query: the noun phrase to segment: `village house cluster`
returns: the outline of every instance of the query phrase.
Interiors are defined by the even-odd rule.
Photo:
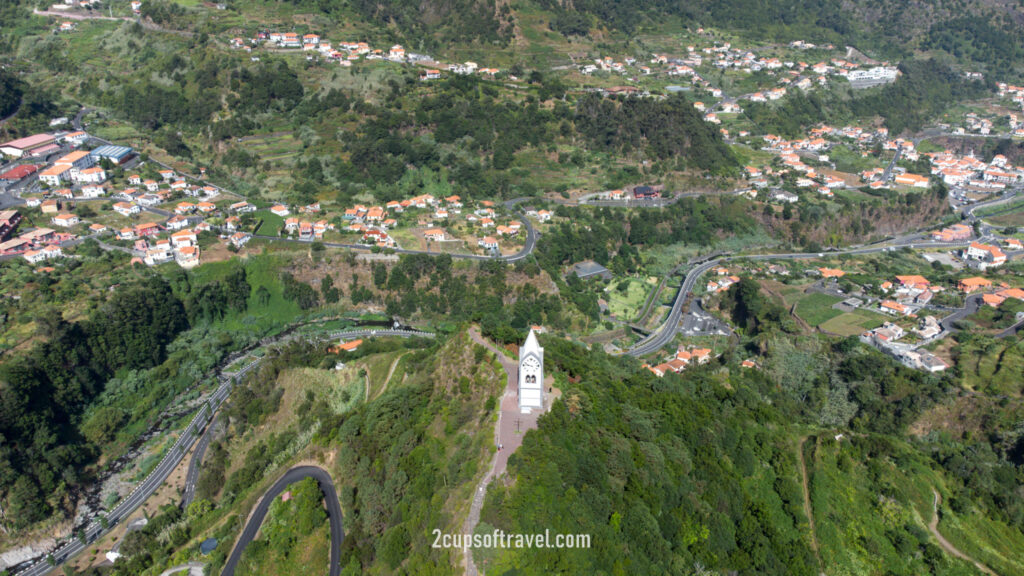
[[[931,302],[935,294],[944,290],[943,286],[932,286],[929,280],[919,275],[896,275],[895,282],[887,281],[882,283],[879,288],[888,297],[880,303],[880,312],[895,315],[912,315]]]
[[[888,132],[884,127],[868,130],[853,126],[839,128],[823,125],[810,130],[807,136],[789,141],[774,134],[767,134],[762,137],[765,144],[762,149],[775,154],[781,166],[745,166],[747,180],[754,189],[763,189],[773,184],[778,184],[786,175],[795,174],[793,182],[797,188],[813,190],[822,196],[832,197],[835,190],[848,187],[848,181],[834,174],[827,174],[806,163],[806,159],[814,159],[820,162],[828,161],[828,151],[838,145],[853,147],[866,157],[869,148],[877,144],[888,150],[899,150],[907,160],[914,160],[918,157],[912,142],[888,138]],[[897,179],[895,183],[915,187],[926,187],[929,179],[905,174],[905,170],[900,168],[893,171]],[[872,187],[879,188],[886,184],[881,181],[885,170],[879,168],[860,173],[861,178]],[[796,202],[800,197],[784,190],[776,190],[769,195],[770,199],[783,202]]]
[[[51,228],[39,227],[23,233],[16,237],[0,243],[0,255],[20,254],[29,262],[35,264],[48,259],[61,257],[64,255],[60,245],[64,242],[76,239],[74,234],[58,232]],[[0,214],[0,223],[14,221],[13,225],[8,225],[11,232],[20,220],[20,215],[15,211],[6,211]]]
[[[898,325],[891,322],[886,322],[881,327],[864,332],[859,340],[891,356],[908,367],[929,372],[940,372],[948,368],[948,364],[943,360],[934,354],[917,346],[898,342],[905,334],[904,329]],[[936,321],[930,316],[922,322],[920,329],[925,331],[933,329],[928,326],[929,318],[933,326]]]
[[[952,186],[961,186],[970,190],[992,193],[1004,190],[1008,184],[1018,183],[1024,180],[1024,167],[1013,166],[1004,155],[996,154],[988,164],[978,158],[971,152],[966,155],[959,155],[949,151],[938,153],[929,153],[932,174],[940,178],[946,184]]]
[[[335,226],[322,217],[314,222],[291,215],[291,210],[287,205],[279,204],[271,207],[270,212],[284,219],[284,232],[288,234],[297,234],[298,239],[307,241],[322,240],[327,231],[334,230]],[[249,241],[247,237],[240,236],[239,227],[241,223],[240,215],[256,211],[256,207],[244,201],[230,205],[229,210],[235,214],[225,219],[225,229],[236,233],[231,238],[231,242],[238,247]],[[298,213],[310,216],[317,215],[321,213],[321,206],[319,202],[315,202],[297,209]]]
[[[706,291],[710,293],[721,293],[726,291],[734,284],[741,280],[738,276],[729,274],[729,270],[725,268],[719,267],[714,270],[716,278],[708,281],[706,285]]]
[[[682,373],[688,366],[695,365],[701,365],[705,364],[711,360],[712,350],[706,348],[688,347],[681,344],[674,355],[662,363],[654,366],[645,363],[642,367],[649,370],[657,376],[662,377],[669,372],[676,373]]]
[[[998,96],[1009,99],[1014,103],[1018,105],[1023,112],[1024,110],[1024,87],[1020,86],[1011,85],[1004,83],[997,83]],[[1024,137],[1024,123],[1019,115],[1015,113],[1010,113],[1008,119],[1010,134],[1015,137]]]
[[[235,37],[229,42],[232,47],[251,53],[254,47],[262,45],[272,48],[283,49],[294,49],[317,54],[329,61],[335,62],[344,67],[350,67],[354,63],[361,60],[384,60],[397,63],[427,66],[420,74],[420,79],[426,81],[440,78],[442,66],[429,55],[407,51],[402,45],[396,44],[387,49],[375,48],[364,42],[358,42],[345,40],[333,43],[314,33],[300,34],[296,32],[266,31],[258,31],[255,36],[247,40],[241,37]],[[442,67],[450,72],[463,75],[478,74],[493,76],[501,72],[495,68],[480,68],[477,63],[468,61],[460,64],[450,64]]]
[[[126,176],[127,187],[114,191],[108,184],[109,173],[99,164],[122,165],[135,157],[131,147],[105,144],[90,151],[74,150],[63,155],[49,165],[21,164],[0,176],[6,184],[16,183],[36,173],[39,181],[51,189],[40,195],[23,195],[27,207],[38,208],[54,228],[71,228],[87,224],[88,234],[96,236],[112,231],[114,239],[130,243],[136,260],[152,266],[173,260],[187,269],[199,264],[200,249],[197,235],[214,228],[205,219],[221,213],[212,200],[221,194],[215,186],[193,184],[173,170],[165,168],[157,171],[153,178],[145,178],[136,172]],[[69,203],[108,197],[116,201],[110,206],[113,212],[124,217],[132,217],[169,202],[176,196],[190,198],[173,206],[173,215],[164,221],[148,221],[112,230],[102,223],[89,223],[67,209]],[[6,231],[0,254],[21,254],[32,263],[64,255],[60,245],[77,238],[75,234],[40,227],[8,241],[13,226]],[[12,158],[28,160],[45,157],[68,147],[77,148],[89,140],[88,133],[77,131],[68,133],[40,134],[1,144],[0,151]],[[243,245],[250,236],[239,231],[228,240],[237,246]],[[231,217],[226,226],[231,231]]]
[[[506,224],[497,224],[498,217],[492,201],[481,201],[474,211],[462,216],[464,205],[460,197],[455,195],[440,199],[428,194],[399,201],[394,199],[381,206],[356,205],[345,210],[342,217],[346,224],[344,231],[361,235],[360,242],[366,245],[384,247],[396,247],[397,243],[389,232],[399,225],[398,216],[409,211],[422,211],[419,215],[418,224],[424,227],[423,238],[430,242],[443,242],[452,239],[443,226],[460,216],[485,234],[477,240],[477,245],[486,251],[497,252],[499,248],[499,238],[518,236],[522,225],[520,221],[512,219]],[[526,212],[541,221],[547,221],[551,216],[549,211]]]
[[[921,347],[948,334],[939,321],[932,315],[918,316],[919,312],[928,306],[934,295],[946,288],[934,284],[921,275],[897,275],[894,281],[883,282],[878,288],[885,294],[879,305],[879,311],[899,319],[917,320],[912,326],[897,324],[903,320],[888,321],[878,328],[868,330],[861,334],[860,340],[890,355],[908,367],[933,372],[945,370],[948,366],[944,361]],[[1024,290],[1010,287],[1004,283],[997,286],[991,281],[982,277],[971,277],[958,280],[956,289],[966,296],[980,292],[983,303],[992,307],[998,307],[1009,298],[1024,301]],[[908,333],[916,336],[917,340],[913,342],[904,340]]]
[[[827,86],[830,76],[845,78],[855,88],[864,88],[894,81],[899,77],[898,68],[887,64],[866,66],[840,58],[834,58],[813,64],[785,57],[760,56],[754,50],[734,48],[729,42],[715,44],[701,48],[689,44],[683,57],[675,57],[664,54],[653,54],[649,65],[640,65],[635,68],[642,76],[658,72],[670,77],[688,78],[691,84],[704,90],[720,102],[714,104],[696,103],[696,107],[703,112],[705,121],[717,124],[721,122],[718,114],[741,113],[743,108],[736,101],[767,102],[782,99],[791,87],[806,91],[818,86]],[[737,95],[732,99],[725,99],[722,90],[712,85],[705,77],[710,70],[730,70],[748,74],[760,72],[776,77],[775,86],[767,86],[752,93]],[[579,67],[582,73],[591,74],[601,71],[629,74],[637,62],[630,57],[618,62],[609,56]],[[802,43],[789,48],[806,50],[814,44]]]

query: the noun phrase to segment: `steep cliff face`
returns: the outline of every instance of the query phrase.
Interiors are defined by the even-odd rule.
[[[950,211],[944,192],[929,191],[921,193],[896,194],[858,203],[849,203],[832,212],[821,205],[798,204],[788,219],[782,211],[764,212],[759,215],[762,223],[772,236],[786,238],[796,244],[815,242],[825,246],[839,243],[848,244],[906,232],[933,224]]]

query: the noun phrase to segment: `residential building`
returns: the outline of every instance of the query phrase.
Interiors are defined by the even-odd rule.
[[[907,173],[906,174],[902,174],[894,176],[894,182],[899,185],[903,185],[918,188],[927,188],[929,184],[929,178],[925,176],[921,176],[913,174]]]
[[[58,186],[64,181],[69,181],[71,177],[71,167],[66,165],[55,165],[40,173],[38,177],[41,182],[50,186]]]
[[[63,214],[59,214],[51,219],[51,223],[57,226],[64,227],[70,227],[79,224],[80,218],[74,214],[67,213]]]
[[[972,242],[964,252],[964,257],[970,259],[978,261],[980,264],[979,268],[984,269],[988,267],[994,267],[1002,265],[1006,262],[1006,255],[998,247],[977,242]]]
[[[241,232],[236,232],[230,236],[229,241],[237,248],[241,248],[251,239],[251,235],[247,233]]]
[[[43,214],[54,214],[58,213],[61,206],[60,201],[56,199],[49,199],[42,201],[40,207]]]
[[[107,177],[105,170],[98,166],[93,166],[76,172],[72,171],[72,180],[81,184],[99,184],[106,181]]]
[[[123,202],[119,202],[113,205],[113,210],[122,215],[128,217],[134,214],[137,214],[141,212],[141,208],[137,205],[133,203]]]
[[[37,250],[29,250],[23,253],[23,257],[30,263],[35,264],[50,259],[64,256],[62,250],[59,246],[47,246]]]
[[[965,293],[971,293],[978,290],[986,290],[992,287],[992,283],[991,281],[981,277],[973,277],[962,279],[958,282],[958,289]]]

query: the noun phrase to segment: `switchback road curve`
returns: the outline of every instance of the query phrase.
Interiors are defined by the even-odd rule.
[[[337,493],[330,476],[324,469],[314,466],[299,466],[289,470],[267,491],[257,504],[247,522],[221,573],[221,576],[233,576],[241,556],[245,549],[255,538],[272,502],[291,484],[310,477],[316,480],[323,494],[327,510],[331,533],[330,563],[329,576],[341,576],[341,545],[343,538],[342,513]]]
[[[56,571],[57,567],[79,554],[142,505],[154,492],[160,488],[190,449],[204,437],[209,444],[209,435],[203,433],[216,411],[229,394],[235,381],[259,364],[259,359],[253,360],[233,374],[223,373],[224,369],[238,358],[231,358],[222,369],[218,387],[207,402],[198,412],[157,466],[127,497],[108,512],[106,526],[95,516],[82,527],[86,536],[85,542],[70,536],[48,554],[53,564],[45,558],[38,558],[14,568],[11,573],[21,576],[40,576]],[[434,337],[433,333],[410,330],[365,329],[334,332],[327,337],[381,337],[388,336],[411,337]],[[186,486],[183,496],[185,506],[192,501],[205,450],[193,452],[186,478]],[[296,335],[273,338],[267,345]],[[316,334],[303,334],[302,337],[316,338]]]

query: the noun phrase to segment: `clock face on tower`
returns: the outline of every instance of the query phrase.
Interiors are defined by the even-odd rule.
[[[530,369],[535,369],[539,367],[539,361],[535,357],[531,356],[523,360],[523,367]]]

